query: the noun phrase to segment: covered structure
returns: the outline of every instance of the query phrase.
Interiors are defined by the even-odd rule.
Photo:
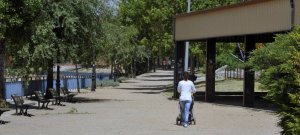
[[[174,16],[174,29],[175,51],[174,87],[174,96],[178,97],[176,90],[180,75],[183,70],[182,66],[184,59],[184,42],[189,41],[199,41],[206,42],[206,84],[205,101],[212,102],[215,98],[215,73],[216,51],[216,42],[245,42],[246,61],[248,59],[249,53],[255,49],[255,43],[261,43],[274,42],[274,34],[287,32],[292,30],[293,26],[300,25],[300,0],[252,0],[247,2],[201,11],[178,15]],[[254,72],[246,67],[244,70],[244,85],[243,104],[250,107],[254,105]]]

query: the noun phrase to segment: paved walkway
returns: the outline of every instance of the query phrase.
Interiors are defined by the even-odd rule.
[[[55,134],[60,135],[152,135],[156,134],[163,135],[216,135],[268,135],[279,134],[280,128],[275,125],[279,118],[273,112],[266,110],[249,108],[245,108],[237,105],[228,105],[217,103],[208,103],[196,101],[194,106],[195,116],[197,120],[197,124],[184,128],[175,124],[175,120],[178,113],[178,101],[170,100],[161,92],[166,85],[172,83],[172,71],[158,71],[155,73],[149,73],[139,76],[135,79],[129,80],[116,88],[97,89],[95,93],[83,93],[77,96],[78,103],[66,103],[66,106],[49,106],[55,110],[42,110],[30,109],[29,112],[35,116],[29,117],[10,115],[14,113],[13,110],[1,116],[0,119],[11,122],[4,125],[0,125],[0,135],[51,135]],[[72,114],[71,110],[78,113]]]

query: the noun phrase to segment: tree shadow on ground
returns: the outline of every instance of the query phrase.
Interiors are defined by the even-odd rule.
[[[160,94],[162,92],[133,92],[131,93],[142,94]]]
[[[165,88],[161,88],[157,87],[159,88],[151,87],[137,87],[135,88],[118,88],[116,89],[129,90],[140,90],[138,91],[142,90],[140,91],[145,90],[162,90]]]
[[[8,105],[10,109],[14,111],[15,112],[11,115],[21,116],[25,116],[29,117],[36,116],[30,113],[32,109],[33,111],[33,109],[36,110],[54,110],[54,108],[50,108],[49,106],[52,105],[51,102],[49,104],[48,107],[40,108],[38,107],[36,102],[31,102],[33,101],[37,101],[32,99],[32,98],[26,98],[30,101],[32,101],[30,102],[35,104],[30,105],[27,110],[27,114],[16,113],[16,108],[14,102],[8,102]],[[20,109],[18,106],[18,111],[19,113]]]
[[[74,99],[74,103],[97,103],[112,102],[117,102],[130,101],[128,100],[111,99],[98,99],[92,98],[80,97],[76,97],[76,99]]]
[[[169,77],[173,77],[175,75],[146,75],[148,76],[144,76],[142,77],[151,78],[156,78]]]
[[[253,107],[244,107],[243,104],[243,95],[215,95],[215,101],[213,102],[206,102],[204,93],[197,93],[194,98],[195,102],[203,102],[220,106],[228,106],[241,107],[249,109],[256,111],[261,111],[263,110],[272,112],[276,112],[279,108],[274,104],[264,99],[262,94],[259,94],[255,96],[254,105]],[[171,97],[167,98],[170,100],[177,100],[178,102],[178,99]]]
[[[0,125],[10,123],[10,121],[8,121],[0,120]]]
[[[126,84],[135,83],[139,83],[134,81],[129,81],[125,80],[127,81],[123,81],[119,83],[128,83]]]
[[[150,79],[142,79],[142,81],[173,81],[175,79],[160,79],[156,80]]]
[[[153,88],[163,88],[161,89],[168,87],[165,85],[136,85],[134,86],[140,87]]]
[[[252,107],[244,107],[243,104],[243,96],[241,95],[217,95],[215,96],[215,100],[214,102],[210,102],[208,103],[214,104],[220,106],[231,106],[242,107],[256,111],[259,111],[264,110],[274,112],[278,110],[278,107],[274,104],[265,100],[260,96],[256,96],[254,102],[254,106]],[[205,97],[204,95],[200,95],[200,96],[195,97],[195,101],[198,102],[207,102],[205,101]]]

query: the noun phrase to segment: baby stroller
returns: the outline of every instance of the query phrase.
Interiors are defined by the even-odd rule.
[[[193,111],[194,99],[193,99],[190,107],[189,114],[188,123],[191,125],[192,124],[196,125],[196,120],[193,115]],[[181,119],[183,108],[180,107],[180,100],[179,102],[179,106],[180,112],[176,119],[176,124],[179,125],[181,124],[182,118]]]

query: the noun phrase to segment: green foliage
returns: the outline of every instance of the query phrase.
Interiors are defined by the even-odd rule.
[[[221,6],[231,5],[232,4],[238,3],[242,0],[198,0],[196,1],[192,1],[191,9],[195,9],[202,10],[213,8]]]
[[[101,49],[100,40],[103,36],[101,24],[104,20],[110,16],[112,12],[108,9],[106,1],[92,0],[66,0],[62,1],[50,0],[16,0],[14,1],[4,0],[0,2],[0,16],[4,23],[0,25],[1,29],[0,34],[1,41],[5,41],[6,49],[6,55],[12,59],[13,63],[8,65],[15,70],[9,70],[10,74],[14,74],[25,75],[45,72],[50,63],[57,62],[55,57],[61,57],[58,59],[62,62],[72,60],[87,65],[91,65],[92,59],[92,51],[95,47],[97,52]],[[64,28],[61,38],[58,38],[54,30],[58,25]],[[59,50],[60,56],[57,55]]]
[[[103,30],[105,34],[102,40],[103,44],[101,48],[101,57],[107,61],[111,64],[120,67],[128,67],[133,64],[132,63],[133,60],[138,61],[143,61],[146,56],[147,58],[147,51],[144,46],[138,44],[137,37],[137,30],[135,27],[131,26],[124,26],[120,24],[116,19],[114,22],[105,22],[103,25]],[[127,69],[126,72],[128,72]]]
[[[145,46],[149,50],[148,54],[155,56],[170,56],[172,52],[172,32],[171,34],[172,26],[172,18],[173,12],[172,5],[169,4],[169,1],[154,0],[150,1],[142,0],[122,0],[119,11],[119,16],[121,23],[127,26],[132,26],[138,29],[138,36],[137,40],[140,44]]]
[[[149,55],[153,58],[158,57],[173,57],[173,19],[174,15],[179,14],[186,13],[187,9],[187,1],[179,0],[121,0],[118,17],[122,24],[126,26],[131,26],[137,29],[137,39],[138,44],[143,45],[148,50],[147,53]],[[199,0],[191,2],[191,10],[193,11],[204,10],[210,8],[232,4],[239,2],[239,0]],[[191,54],[195,56],[199,60],[202,65],[205,60],[203,56],[205,53],[205,46],[199,45],[198,43],[194,43],[197,45],[191,45]]]
[[[267,98],[277,103],[282,106],[280,113],[282,117],[280,124],[284,130],[281,132],[284,134],[295,134],[295,135],[300,133],[300,91],[300,28],[298,27],[291,32],[287,34],[280,34],[275,38],[275,42],[261,49],[257,50],[253,52],[248,64],[252,66],[254,70],[258,71],[262,71],[261,76],[259,80],[265,89],[271,90],[268,93]]]
[[[217,56],[216,60],[217,64],[217,67],[222,67],[220,66],[228,65],[228,68],[233,69],[239,68],[243,67],[243,62],[242,62],[237,58],[236,58],[230,53],[223,52],[222,54],[221,52],[221,54]]]
[[[12,62],[5,65],[8,70],[5,70],[6,74],[12,75],[27,76],[31,74],[44,74],[50,65],[50,68],[54,63],[70,61],[76,61],[77,64],[91,65],[93,57],[91,52],[95,49],[98,53],[101,47],[100,42],[103,35],[102,25],[103,21],[112,16],[112,11],[109,9],[107,0],[0,0],[0,45],[5,47],[5,56]],[[63,32],[57,32],[58,28]],[[2,69],[0,75],[4,74]],[[0,89],[0,93],[2,93],[3,89]]]
[[[9,108],[9,105],[5,100],[1,99],[0,100],[0,108]]]

